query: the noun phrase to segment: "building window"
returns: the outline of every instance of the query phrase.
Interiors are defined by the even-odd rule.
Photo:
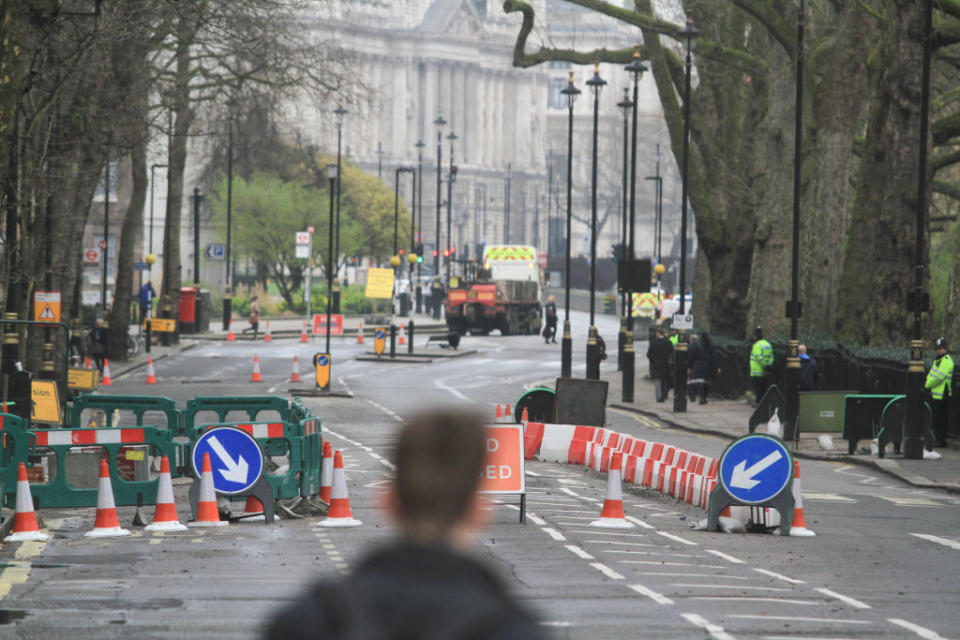
[[[553,78],[551,81],[549,94],[548,108],[559,109],[566,108],[566,99],[562,92],[566,88],[567,80],[563,78]]]
[[[553,69],[568,69],[572,68],[572,64],[568,61],[557,60],[553,60],[548,62],[548,68]]]

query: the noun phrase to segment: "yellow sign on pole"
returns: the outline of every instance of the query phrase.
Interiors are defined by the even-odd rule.
[[[394,270],[389,268],[369,268],[365,292],[366,298],[378,298],[389,299],[393,297],[394,275]]]
[[[99,382],[99,371],[95,369],[70,368],[68,371],[68,388],[74,390],[94,391],[98,388]]]
[[[57,323],[61,321],[61,293],[58,291],[36,291],[34,299],[34,321]]]
[[[382,355],[385,349],[386,339],[386,329],[382,328],[376,328],[374,334],[374,350],[377,356]]]
[[[32,406],[31,421],[55,424],[63,423],[57,387],[55,381],[42,380],[33,380],[31,384]]]
[[[330,354],[324,353],[317,353],[314,357],[315,372],[316,386],[321,389],[328,390],[330,385],[332,365]]]
[[[150,318],[151,332],[167,332],[172,333],[176,331],[176,319],[159,318]],[[144,328],[146,328],[146,319],[144,322]]]

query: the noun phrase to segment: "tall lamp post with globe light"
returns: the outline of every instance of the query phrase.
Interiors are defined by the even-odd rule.
[[[600,369],[600,350],[597,329],[595,325],[596,258],[597,206],[598,122],[599,96],[606,81],[599,76],[599,63],[595,63],[593,76],[585,83],[592,89],[594,98],[591,196],[590,267],[590,322],[586,354],[586,378],[598,380]]]
[[[574,72],[570,71],[567,87],[560,92],[566,97],[568,109],[568,142],[567,165],[567,202],[564,281],[565,289],[565,311],[564,332],[561,347],[561,377],[572,377],[572,340],[570,320],[570,298],[572,208],[572,161],[573,139],[573,110],[576,97],[582,92],[573,85]]]

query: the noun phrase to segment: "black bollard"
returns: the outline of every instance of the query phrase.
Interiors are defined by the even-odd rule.
[[[390,357],[393,358],[395,357],[396,337],[396,327],[393,323],[390,326]]]
[[[414,336],[415,324],[413,319],[410,319],[408,327],[408,353],[413,355],[414,351]]]

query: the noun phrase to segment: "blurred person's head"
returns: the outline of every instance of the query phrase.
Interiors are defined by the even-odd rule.
[[[441,409],[421,413],[409,420],[402,430],[394,451],[395,472],[388,498],[388,508],[406,537],[420,540],[462,546],[468,542],[471,533],[483,523],[483,510],[478,488],[484,463],[486,441],[483,421],[475,414],[463,410]]]

